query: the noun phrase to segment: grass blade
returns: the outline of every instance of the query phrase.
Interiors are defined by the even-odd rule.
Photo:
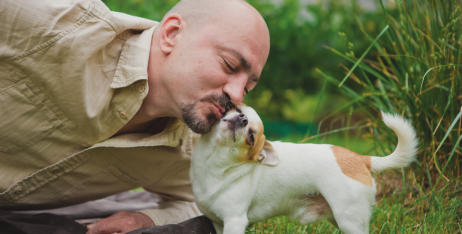
[[[343,79],[340,83],[338,87],[341,87],[343,84],[355,69],[363,59],[370,50],[375,44],[380,37],[384,34],[387,29],[388,31],[389,25],[387,25],[382,31],[375,39],[362,55],[356,62],[354,65]]]
[[[420,89],[420,94],[422,93],[422,89],[425,78],[426,75],[432,70],[436,68],[444,67],[453,66],[462,66],[462,64],[450,64],[446,65],[441,65],[433,67],[427,70],[422,79],[422,81]]]
[[[435,151],[433,155],[432,159],[435,163],[435,165],[441,176],[442,174],[443,178],[445,178],[446,181],[449,181],[449,179],[444,176],[438,166],[435,159],[436,155],[436,154],[441,147],[448,136],[451,132],[451,131],[461,116],[462,114],[462,108],[461,110],[454,120],[441,141],[439,145]]]
[[[356,129],[361,129],[366,127],[370,127],[370,125],[368,124],[364,125],[356,126],[341,128],[337,129],[327,132],[326,132],[309,137],[304,139],[299,142],[300,143],[313,139],[323,136],[329,135],[335,133],[351,130]]]

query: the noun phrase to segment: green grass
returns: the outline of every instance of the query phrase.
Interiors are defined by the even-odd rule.
[[[406,181],[404,188],[394,189],[392,188],[386,189],[387,185],[390,181],[390,177],[381,178],[379,174],[378,184],[382,192],[378,194],[378,199],[377,203],[374,207],[370,224],[370,233],[432,233],[451,234],[462,233],[462,196],[461,198],[462,184],[455,182],[448,183],[444,188],[433,191],[429,193],[423,191],[421,187],[410,185],[410,181]],[[251,225],[247,229],[246,233],[258,234],[261,233],[292,233],[296,234],[305,233],[341,233],[338,229],[326,221],[305,226],[289,218],[281,216]],[[394,171],[396,176],[400,171]],[[394,182],[402,183],[402,180]]]

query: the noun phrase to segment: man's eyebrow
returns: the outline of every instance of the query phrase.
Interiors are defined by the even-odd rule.
[[[251,72],[252,67],[251,65],[244,57],[240,52],[232,48],[222,46],[222,49],[230,52],[239,59],[242,66],[246,72]],[[249,77],[250,80],[258,84],[259,78],[260,77],[254,74],[251,74]]]
[[[256,83],[258,83],[259,79],[260,78],[256,75],[252,74],[249,78],[251,80]]]

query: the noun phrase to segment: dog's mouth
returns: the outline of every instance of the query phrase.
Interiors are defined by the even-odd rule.
[[[227,125],[225,129],[227,129],[224,131],[229,132],[225,134],[229,134],[232,138],[233,142],[236,142],[236,140],[239,134],[239,130],[243,128],[238,124],[225,120]]]
[[[227,116],[221,119],[222,122],[226,122],[227,126],[227,130],[230,131],[231,134],[234,142],[236,142],[236,134],[237,130],[244,129],[247,125],[249,121],[246,115],[241,113],[234,113],[233,115],[229,116]]]

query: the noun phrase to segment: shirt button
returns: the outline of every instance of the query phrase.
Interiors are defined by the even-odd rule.
[[[55,168],[50,171],[55,174],[56,174],[62,171],[61,170],[60,168]]]
[[[140,85],[138,88],[138,90],[141,94],[142,93],[145,91],[146,87],[144,85]]]
[[[125,119],[127,116],[125,112],[120,112],[119,115],[122,119]]]
[[[19,188],[15,190],[15,194],[18,195],[22,194],[24,191],[22,188]]]

